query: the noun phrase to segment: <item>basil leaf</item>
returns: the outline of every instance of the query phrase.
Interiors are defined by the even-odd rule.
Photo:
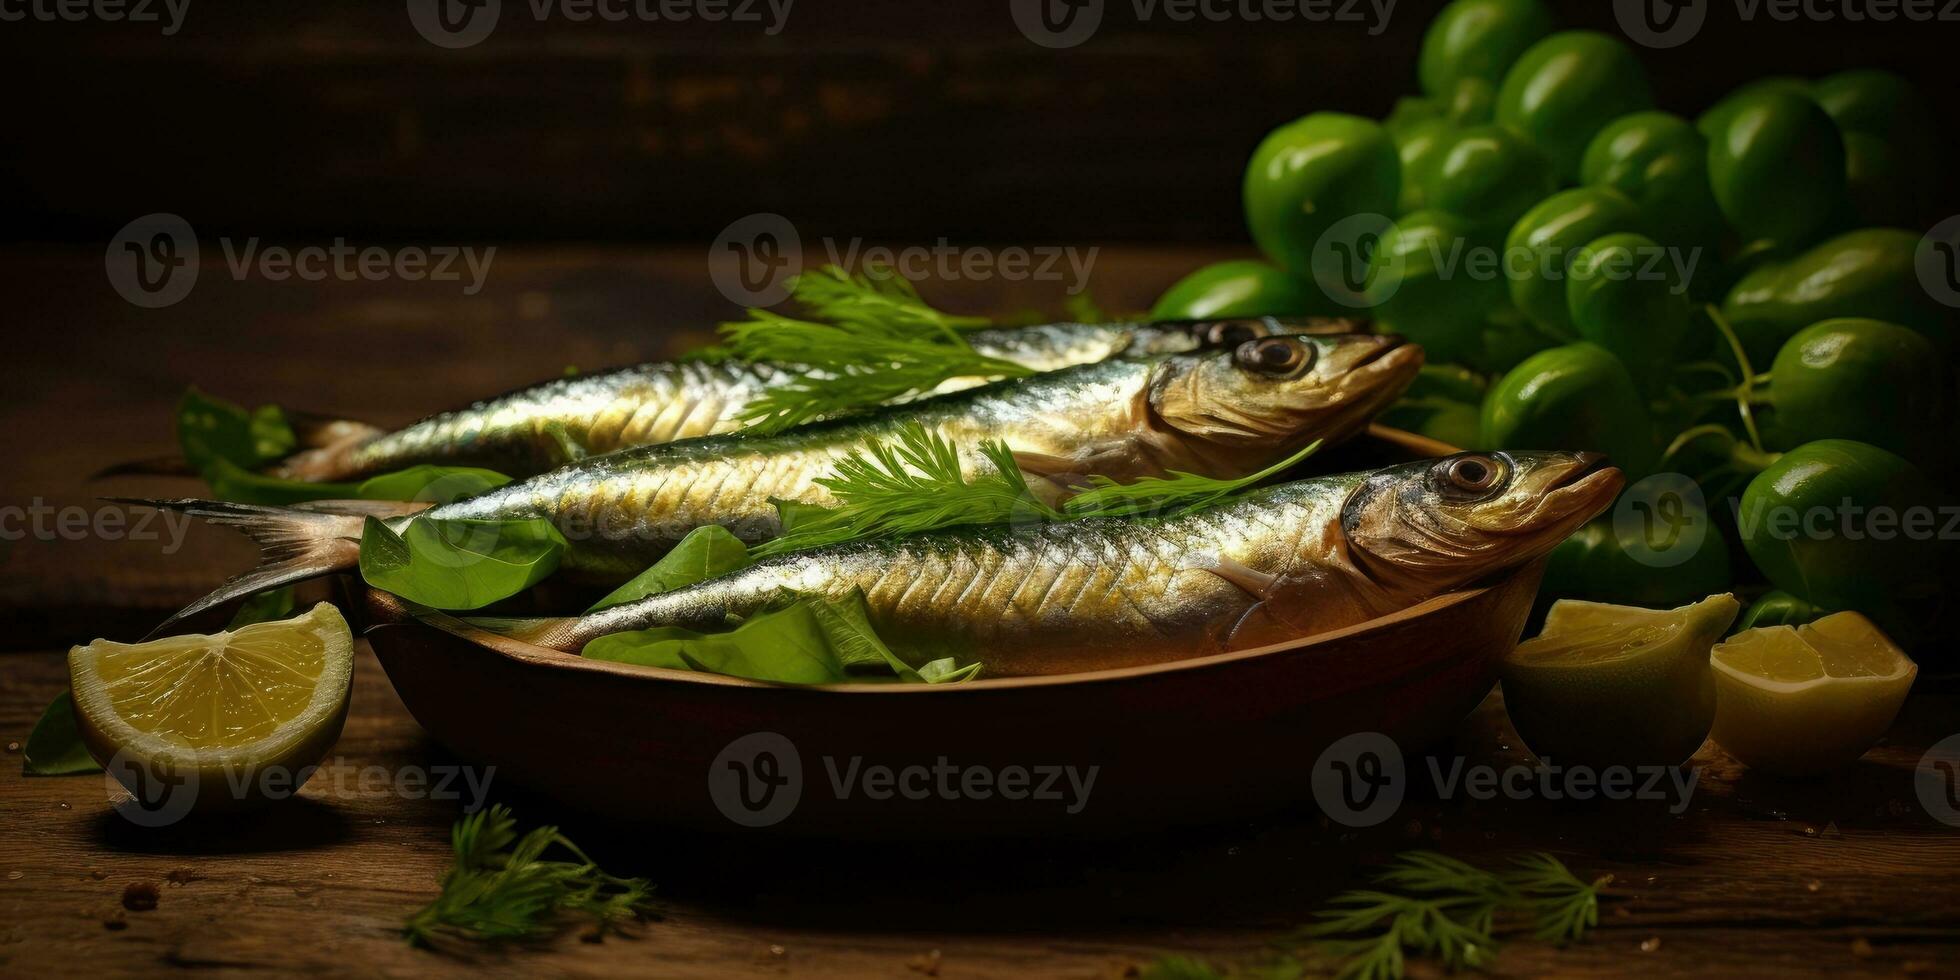
[[[361,482],[354,490],[351,496],[366,500],[401,501],[428,501],[440,505],[480,494],[512,482],[512,478],[488,469],[421,464],[401,470],[378,475]]]
[[[747,547],[727,529],[719,525],[706,525],[689,532],[670,552],[653,565],[593,605],[587,612],[593,612],[710,579],[747,566],[751,562]]]
[[[295,611],[295,597],[291,585],[251,596],[243,603],[226,626],[225,630],[236,630],[246,626],[288,618]]]
[[[861,592],[840,603],[805,598],[783,608],[755,615],[730,632],[705,634],[673,626],[607,635],[588,643],[582,654],[588,658],[674,669],[703,671],[777,683],[815,684],[884,680],[918,683],[956,682],[970,679],[981,669],[978,663],[959,669],[950,657],[914,670],[893,654],[872,629]]]
[[[214,461],[222,460],[248,470],[289,454],[298,441],[278,406],[268,405],[249,411],[236,404],[213,398],[192,387],[181,398],[177,411],[177,429],[180,445],[186,460],[201,473]]]
[[[540,518],[520,520],[441,520],[429,518],[413,519],[400,534],[372,516],[365,521],[359,559],[362,576],[368,584],[434,609],[474,610],[527,589],[555,570],[567,543],[550,521]]]
[[[797,530],[811,520],[828,514],[834,509],[780,498],[771,498],[770,502],[777,510],[782,534],[786,535]]]
[[[71,691],[63,691],[47,706],[24,746],[23,771],[24,775],[43,776],[69,775],[102,771],[93,760],[81,738],[73,707]]]
[[[318,483],[277,478],[250,471],[229,460],[213,459],[200,469],[215,498],[235,502],[277,506],[285,506],[325,499],[350,499],[357,495],[358,485],[349,483]]]

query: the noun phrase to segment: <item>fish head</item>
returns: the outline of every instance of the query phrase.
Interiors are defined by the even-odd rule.
[[[1247,341],[1271,336],[1292,335],[1330,335],[1365,332],[1367,321],[1334,317],[1299,317],[1247,316],[1158,321],[1135,326],[1131,331],[1132,348],[1124,353],[1134,356],[1175,353],[1199,350],[1234,349]]]
[[[1409,386],[1424,360],[1421,348],[1395,335],[1347,333],[1327,335],[1272,335],[1245,340],[1233,348],[1170,357],[1160,364],[1149,388],[1150,408],[1156,428],[1203,456],[1205,448],[1272,450],[1268,455],[1282,455],[1317,438],[1335,442],[1361,430]]]
[[[1382,583],[1431,594],[1467,584],[1493,572],[1514,567],[1547,553],[1578,528],[1611,506],[1624,484],[1624,476],[1598,453],[1560,452],[1464,453],[1387,468],[1369,475],[1347,498],[1340,520],[1350,554]]]

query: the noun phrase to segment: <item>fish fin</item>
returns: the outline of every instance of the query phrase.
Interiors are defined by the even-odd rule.
[[[1221,555],[1214,558],[1212,562],[1202,568],[1241,589],[1263,602],[1271,599],[1280,577],[1254,569],[1230,557]]]
[[[466,628],[525,644],[577,654],[582,648],[585,640],[577,635],[577,617],[520,618],[500,617],[472,617],[466,620],[445,617]]]
[[[180,512],[241,531],[260,547],[261,565],[229,579],[212,592],[175,613],[152,631],[146,639],[163,635],[189,617],[260,592],[356,567],[364,516],[195,499],[160,500],[125,498],[106,498],[112,502]]]
[[[1077,458],[1025,451],[1013,451],[1011,455],[1018,467],[1028,474],[1053,480],[1064,484],[1078,482],[1084,470],[1083,462]]]
[[[91,474],[87,479],[91,481],[129,475],[147,475],[193,477],[199,475],[185,458],[177,454],[170,454],[143,459],[127,461],[109,465]]]
[[[434,506],[432,501],[412,501],[406,502],[359,500],[319,500],[294,504],[291,509],[308,512],[341,516],[375,517],[381,519],[410,516]]]

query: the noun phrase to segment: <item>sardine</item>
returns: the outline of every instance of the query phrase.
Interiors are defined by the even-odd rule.
[[[1257,472],[1317,439],[1336,442],[1358,433],[1409,385],[1422,363],[1421,349],[1393,336],[1346,334],[1325,336],[1275,336],[1246,341],[1235,349],[1107,360],[804,426],[773,436],[708,436],[599,456],[421,513],[436,519],[548,519],[570,543],[559,568],[589,581],[617,583],[646,568],[694,528],[719,523],[747,542],[762,541],[780,532],[775,499],[827,507],[837,502],[820,482],[843,457],[891,441],[912,423],[960,448],[963,474],[970,478],[994,465],[979,449],[983,440],[1004,443],[1044,499],[1060,500],[1091,475],[1126,482],[1175,470],[1228,479]],[[326,502],[290,509],[204,501],[136,501],[186,512],[237,528],[260,542],[266,564],[228,582],[169,621],[256,591],[355,566],[363,518],[383,515],[398,529],[412,518],[396,505]]]
[[[423,463],[488,467],[515,477],[531,476],[594,455],[740,429],[749,406],[770,388],[793,383],[809,372],[793,365],[727,360],[656,362],[544,382],[426,418],[394,432],[344,424],[338,437],[271,466],[271,475],[320,483],[347,480]],[[964,336],[977,353],[1043,372],[1120,357],[1143,357],[1233,345],[1257,337],[1282,334],[1352,332],[1353,321],[1246,319],[1147,323],[1059,324],[974,331]],[[978,386],[983,379],[949,380],[935,394]]]
[[[669,626],[714,631],[791,597],[864,598],[874,627],[893,651],[914,665],[949,656],[982,665],[987,676],[1043,674],[1141,665],[1252,647],[1354,625],[1494,576],[1541,556],[1614,501],[1624,477],[1595,454],[1565,452],[1467,453],[1379,470],[1284,483],[1196,513],[1162,518],[1088,520],[1023,527],[966,529],[839,545],[771,558],[725,576],[578,618],[502,622],[494,627],[501,634],[570,653],[609,633]]]

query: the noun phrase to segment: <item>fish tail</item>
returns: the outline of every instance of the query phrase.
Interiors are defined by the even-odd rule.
[[[588,640],[579,629],[580,619],[573,617],[522,618],[487,617],[472,617],[466,620],[457,620],[459,624],[522,643],[569,653],[578,653]]]
[[[150,638],[166,634],[173,626],[198,613],[271,589],[353,568],[358,564],[359,543],[365,516],[373,512],[370,508],[335,508],[331,503],[309,508],[286,508],[193,499],[167,500],[108,498],[114,502],[176,511],[239,530],[260,546],[260,565],[226,581],[213,591],[177,612],[151,632]]]

